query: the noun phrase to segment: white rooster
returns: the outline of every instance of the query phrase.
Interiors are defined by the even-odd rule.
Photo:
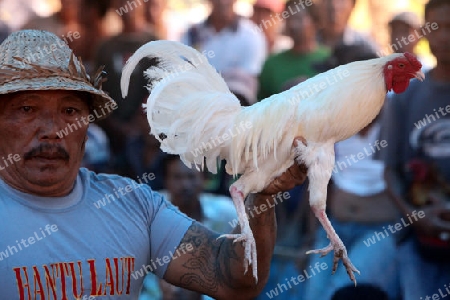
[[[121,81],[122,96],[126,98],[131,74],[141,59],[145,57],[155,58],[155,65],[144,72],[149,81],[150,96],[147,101],[146,110],[151,132],[161,143],[161,149],[165,152],[178,155],[188,167],[203,168],[205,160],[209,172],[216,173],[218,161],[226,159],[226,172],[233,175],[242,175],[230,188],[230,193],[237,211],[241,234],[226,234],[222,236],[244,242],[245,251],[245,272],[251,263],[254,276],[257,281],[257,255],[255,242],[245,210],[244,199],[248,194],[261,191],[275,178],[280,175],[294,163],[295,158],[308,167],[310,206],[329,237],[330,243],[326,248],[306,252],[325,255],[334,249],[333,273],[336,269],[339,259],[343,261],[351,280],[357,284],[353,272],[359,272],[351,263],[344,245],[332,226],[325,212],[328,185],[335,161],[334,144],[355,134],[371,122],[379,113],[388,90],[393,90],[397,93],[403,92],[408,86],[411,78],[424,79],[420,62],[411,53],[395,54],[385,57],[343,65],[307,80],[282,93],[274,95],[249,107],[242,107],[238,99],[231,93],[224,80],[208,62],[206,57],[191,47],[173,41],[153,41],[144,45],[131,56],[123,70]],[[300,135],[304,141],[293,147],[293,141]]]

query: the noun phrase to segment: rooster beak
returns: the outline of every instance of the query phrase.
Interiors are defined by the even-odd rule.
[[[413,75],[415,75],[414,77],[421,81],[423,81],[425,78],[425,76],[423,72],[419,70],[420,71],[418,71]]]

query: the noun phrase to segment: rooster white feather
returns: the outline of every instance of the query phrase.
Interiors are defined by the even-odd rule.
[[[229,189],[237,211],[241,228],[241,234],[222,235],[245,243],[245,267],[251,264],[255,279],[257,272],[257,258],[254,238],[250,228],[243,201],[248,194],[259,192],[294,163],[296,157],[308,167],[310,205],[330,238],[330,245],[322,249],[310,251],[324,255],[334,249],[336,258],[333,272],[336,268],[338,259],[342,259],[352,281],[356,283],[353,272],[359,272],[350,262],[344,245],[334,230],[325,213],[327,187],[334,164],[334,144],[355,134],[374,119],[382,107],[387,90],[392,89],[397,92],[404,91],[413,77],[422,78],[421,65],[411,54],[398,54],[366,61],[351,63],[315,76],[284,92],[270,97],[249,107],[241,107],[238,99],[231,93],[223,79],[208,62],[206,57],[194,49],[177,42],[165,41],[154,41],[143,46],[129,59],[122,73],[121,86],[123,98],[127,95],[130,76],[140,60],[145,57],[156,58],[157,64],[144,72],[149,81],[150,95],[146,105],[147,115],[152,134],[161,142],[161,149],[168,153],[177,154],[188,167],[203,168],[205,160],[208,171],[216,173],[218,160],[227,160],[226,170],[229,174],[242,175]],[[292,147],[295,137],[302,137],[305,142]]]

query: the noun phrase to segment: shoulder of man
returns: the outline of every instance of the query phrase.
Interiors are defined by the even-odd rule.
[[[202,36],[202,32],[207,29],[206,23],[206,19],[204,21],[190,25],[184,34],[181,39],[183,43],[184,43],[190,46],[196,45],[202,42],[203,42]]]
[[[150,200],[160,202],[165,197],[152,190],[150,186],[144,182],[152,179],[153,174],[144,174],[139,180],[139,182],[130,178],[114,174],[96,173],[85,168],[80,168],[80,176],[87,186],[88,192],[95,189],[97,193],[106,194],[104,195],[111,194],[116,199],[134,199],[139,202],[146,203]]]

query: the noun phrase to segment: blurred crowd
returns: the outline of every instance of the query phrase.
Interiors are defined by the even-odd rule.
[[[437,61],[436,66],[423,63],[427,78],[423,85],[411,84],[411,92],[400,95],[388,93],[385,106],[381,115],[355,136],[336,145],[336,162],[342,162],[333,173],[328,192],[328,208],[331,221],[347,248],[351,259],[361,272],[356,280],[362,284],[352,288],[342,265],[332,277],[332,253],[323,258],[305,255],[306,250],[325,247],[328,243],[327,237],[310,212],[305,185],[291,190],[289,199],[277,205],[278,235],[269,281],[258,299],[373,299],[430,299],[441,290],[450,296],[450,71],[450,0],[429,0],[423,17],[407,10],[394,15],[385,26],[390,30],[389,48],[380,46],[370,37],[349,26],[349,20],[358,0],[255,0],[251,18],[240,16],[234,11],[236,0],[205,0],[211,8],[207,18],[189,26],[179,40],[203,53],[214,53],[207,57],[245,107],[286,90],[317,74],[346,63],[374,58],[385,52],[413,52],[420,39],[426,38]],[[98,172],[115,173],[138,180],[145,177],[152,188],[161,192],[185,213],[219,232],[228,232],[236,215],[227,189],[234,179],[226,173],[222,162],[218,174],[213,175],[189,169],[175,156],[163,153],[150,131],[142,105],[149,95],[142,72],[152,64],[152,60],[142,60],[133,75],[127,99],[122,98],[119,84],[122,69],[128,58],[142,45],[150,41],[169,38],[170,24],[163,18],[167,5],[166,0],[61,0],[61,10],[51,16],[30,18],[22,27],[52,31],[64,39],[85,64],[89,73],[94,73],[103,65],[108,79],[102,86],[118,104],[118,108],[107,119],[90,124],[83,166]],[[171,286],[148,273],[140,299],[207,299],[204,296]],[[112,11],[121,22],[119,33],[112,35],[105,28],[106,16]],[[386,228],[405,221],[412,225],[395,233]],[[11,32],[6,24],[0,22],[0,42]],[[297,278],[301,273],[309,278],[298,285],[289,284],[292,277]],[[367,157],[352,163],[348,158],[364,150]],[[411,219],[412,211],[424,211],[425,217],[419,220]],[[317,263],[326,263],[328,269],[311,273]],[[437,30],[424,30],[425,24],[438,23]],[[387,148],[373,148],[385,140]],[[424,127],[417,126],[417,121],[424,119]]]

